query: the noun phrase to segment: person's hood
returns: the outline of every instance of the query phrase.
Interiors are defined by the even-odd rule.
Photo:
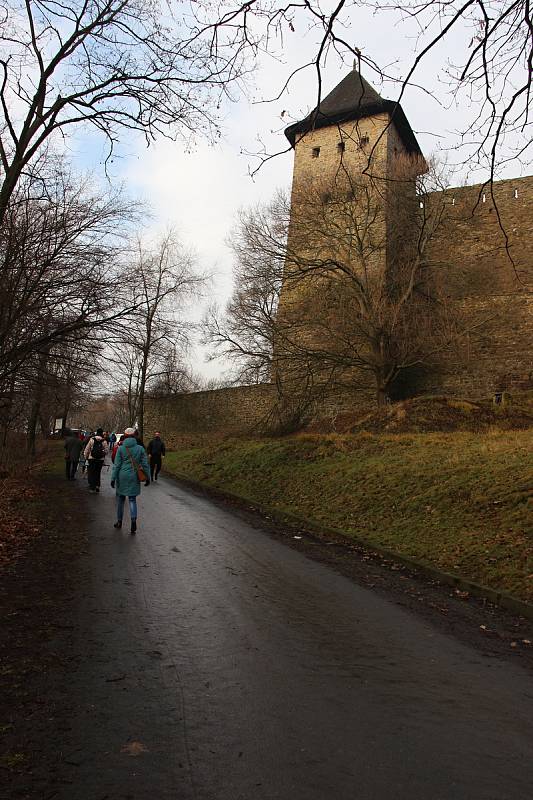
[[[121,443],[129,447],[133,447],[133,446],[138,444],[138,442],[136,438],[132,436],[125,438],[123,442]]]
[[[93,438],[93,439],[98,440],[103,440],[103,437],[99,435],[95,435]]]

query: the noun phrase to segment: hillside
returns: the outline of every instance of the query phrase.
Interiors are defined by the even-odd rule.
[[[483,434],[469,431],[430,433],[370,433],[315,435],[306,434],[278,439],[228,440],[168,454],[166,469],[270,507],[291,512],[410,557],[533,602],[533,429],[525,430],[491,430]]]
[[[354,433],[365,431],[376,433],[439,432],[465,431],[480,432],[488,431],[492,429],[509,430],[533,428],[533,392],[521,392],[512,397],[511,401],[504,406],[496,406],[490,400],[474,401],[466,399],[442,396],[420,397],[394,403],[385,407],[362,411],[355,409],[352,414],[344,413],[340,414],[333,420],[315,420],[306,428],[310,432],[327,432]]]

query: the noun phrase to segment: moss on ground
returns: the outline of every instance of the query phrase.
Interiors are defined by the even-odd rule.
[[[169,453],[164,464],[167,470],[236,494],[271,508],[292,512],[417,560],[533,602],[533,429],[520,431],[506,431],[403,434],[301,435],[279,439],[231,440]]]

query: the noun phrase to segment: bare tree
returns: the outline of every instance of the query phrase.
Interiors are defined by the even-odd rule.
[[[460,30],[469,35],[468,45],[449,58],[443,82],[447,83],[452,101],[472,111],[468,125],[458,132],[458,146],[466,149],[465,159],[485,168],[488,174],[488,181],[492,182],[499,166],[513,159],[525,163],[532,144],[530,111],[531,107],[531,84],[533,72],[533,21],[530,0],[408,0],[401,3],[374,4],[378,12],[399,14],[404,22],[415,21],[419,32],[416,57],[401,82],[399,101],[408,86],[420,79],[428,56]]]
[[[124,336],[119,332],[117,346],[113,347],[117,351],[115,373],[119,380],[122,387],[122,391],[127,409],[128,424],[135,423],[139,415],[140,388],[142,368],[142,354],[138,337],[134,339],[129,333]]]
[[[117,292],[120,285],[124,253],[127,247],[128,224],[138,216],[135,206],[115,192],[94,193],[88,181],[78,182],[65,170],[60,169],[48,183],[45,197],[40,191],[40,177],[32,175],[20,182],[9,206],[0,234],[0,378],[5,381],[36,353],[44,352],[61,343],[75,342],[80,333],[98,329],[113,316],[109,304],[109,296]]]
[[[234,367],[233,382],[251,384],[270,380],[272,373],[272,359],[276,334],[276,317],[284,275],[287,239],[290,215],[290,206],[286,193],[279,191],[268,204],[259,204],[248,210],[244,209],[239,212],[238,221],[228,240],[234,254],[233,278],[235,289],[223,313],[216,305],[210,308],[204,318],[203,327],[204,343],[214,346],[210,358],[223,358],[231,360]]]
[[[128,406],[132,415],[130,422],[137,421],[139,430],[142,436],[144,424],[144,399],[147,391],[152,384],[157,386],[161,377],[168,369],[169,353],[183,353],[189,344],[192,327],[186,316],[186,302],[198,294],[206,280],[204,276],[195,271],[193,256],[183,246],[174,232],[170,231],[151,248],[139,242],[136,263],[131,276],[131,305],[135,310],[115,331],[117,360],[127,381]]]
[[[189,14],[153,0],[74,0],[67,5],[47,0],[5,0],[3,11],[0,104],[3,116],[1,127],[0,156],[4,175],[0,191],[0,220],[4,217],[9,199],[24,170],[49,139],[57,133],[64,135],[75,126],[89,125],[107,138],[111,154],[121,129],[138,130],[149,140],[160,134],[173,136],[180,132],[198,133],[215,127],[220,98],[244,73],[243,52],[250,45],[241,29],[226,23],[199,26],[192,6]]]
[[[57,420],[61,420],[60,431],[67,430],[69,416],[76,406],[83,402],[84,395],[88,390],[93,376],[98,373],[97,362],[99,351],[99,343],[80,337],[77,343],[61,344],[42,351],[26,364],[17,376],[17,383],[19,402],[28,409],[25,425],[28,453],[35,454],[38,427],[43,436],[47,436]],[[31,370],[33,361],[36,367]]]
[[[153,372],[149,393],[153,396],[161,396],[166,397],[173,394],[195,391],[201,387],[201,379],[195,375],[190,365],[184,357],[184,350],[174,342],[168,342],[161,350],[159,366]]]
[[[69,418],[78,406],[83,403],[84,396],[88,393],[94,383],[98,384],[100,380],[101,368],[102,343],[96,338],[82,336],[77,342],[55,348],[54,357],[52,362],[53,376],[52,395],[51,399],[54,419],[61,419],[61,427],[63,431],[69,427]]]

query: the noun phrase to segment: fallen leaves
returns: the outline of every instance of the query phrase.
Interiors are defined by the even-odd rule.
[[[469,591],[462,591],[458,589],[454,589],[454,593],[457,598],[461,600],[465,600],[465,601],[469,599],[470,595]]]
[[[24,553],[29,545],[30,541],[40,534],[42,530],[42,525],[32,517],[31,508],[28,508],[28,504],[44,495],[44,491],[33,484],[29,476],[20,478],[7,478],[0,481],[0,494],[2,501],[0,508],[0,569],[17,561]]]
[[[123,745],[120,752],[128,755],[135,757],[147,752],[149,752],[149,750],[142,742],[138,741],[133,741],[127,743]]]

